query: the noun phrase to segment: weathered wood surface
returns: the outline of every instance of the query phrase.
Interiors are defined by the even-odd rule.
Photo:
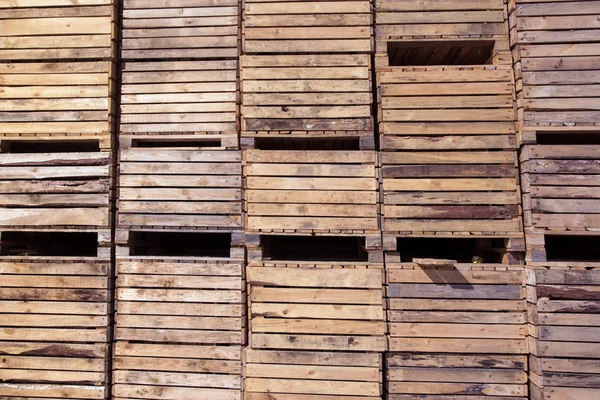
[[[378,105],[381,137],[382,162],[384,231],[491,232],[517,233],[521,231],[518,185],[518,173],[516,156],[515,115],[511,66],[500,65],[491,67],[437,67],[389,68],[377,73],[380,101]]]
[[[156,260],[128,258],[119,258],[117,263],[118,277],[116,282],[115,357],[113,367],[113,395],[120,397],[133,397],[158,390],[162,393],[172,393],[178,398],[187,398],[192,392],[215,399],[241,399],[241,347],[245,340],[245,289],[242,264],[235,260],[225,261],[167,262]]]
[[[354,268],[337,269],[313,268],[308,265],[289,266],[281,262],[270,268],[258,262],[251,262],[247,269],[247,274],[249,297],[249,325],[250,345],[252,349],[342,351],[359,351],[380,352],[386,349],[385,336],[386,330],[383,303],[383,279],[381,265],[358,265]]]
[[[2,354],[0,395],[9,398],[13,396],[36,397],[54,397],[100,399],[107,395],[107,374],[110,304],[112,300],[110,282],[110,263],[81,259],[68,263],[47,259],[32,260],[26,257],[19,261],[0,258],[0,354]]]
[[[114,64],[110,62],[48,62],[46,63],[13,63],[0,65],[0,138],[7,136],[35,135],[41,138],[53,135],[80,135],[84,137],[97,137],[109,143],[102,147],[110,147],[110,138],[113,131],[112,123],[114,90],[113,73]]]
[[[531,369],[530,376],[532,392],[537,394],[542,399],[550,399],[557,393],[561,393],[559,398],[584,398],[592,395],[600,389],[600,357],[598,352],[600,332],[600,319],[597,314],[600,306],[600,273],[597,269],[581,270],[570,270],[567,263],[562,268],[544,267],[526,270],[527,276],[530,365]]]
[[[238,98],[237,61],[233,60],[209,61],[166,61],[144,62],[122,62],[121,111],[120,132],[127,134],[162,133],[166,134],[183,133],[198,135],[206,132],[235,134],[237,130],[237,103]]]
[[[291,55],[245,56],[241,58],[242,116],[242,131],[364,131],[372,133],[373,128],[372,123],[371,66],[369,55]]]
[[[370,53],[372,49],[372,6],[368,0],[347,0],[297,1],[247,0],[245,4],[243,24],[244,28],[243,43],[244,54],[282,53]]]
[[[548,229],[557,230],[594,230],[600,227],[600,149],[599,145],[525,145],[521,154],[521,163],[524,215],[525,226],[540,230]]]
[[[324,233],[336,230],[378,231],[378,207],[377,192],[378,186],[374,151],[311,151],[245,150],[244,154],[246,165],[244,171],[245,181],[246,227],[248,231],[257,231],[298,230]]]
[[[282,351],[256,350],[247,348],[245,352],[244,368],[245,372],[244,389],[246,400],[302,398],[307,400],[326,399],[341,399],[345,398],[370,400],[381,399],[382,394],[381,385],[381,374],[382,364],[381,355],[376,353],[367,353],[312,351]]]
[[[116,22],[118,18],[117,1],[113,0],[81,1],[58,0],[54,1],[0,1],[0,60],[6,61],[57,60],[111,60],[116,58]]]
[[[574,2],[540,1],[533,3],[528,1],[514,0],[510,2],[510,23],[516,74],[519,89],[518,98],[523,128],[532,127],[542,130],[546,127],[558,127],[563,126],[569,129],[585,126],[598,126],[600,118],[599,104],[597,95],[599,79],[598,65],[600,58],[600,48],[598,44],[600,7],[600,2],[596,1]],[[528,141],[536,141],[532,136]]]
[[[241,152],[233,150],[201,150],[192,148],[180,149],[168,147],[170,142],[164,142],[164,147],[135,147],[122,149],[120,153],[120,167],[118,213],[118,223],[120,227],[134,226],[157,227],[183,227],[187,229],[204,228],[218,228],[239,229],[242,225],[242,171]]]
[[[175,59],[187,58],[202,59],[235,59],[239,53],[239,34],[240,6],[237,0],[135,0],[123,0],[123,21],[122,58],[126,60]]]
[[[525,296],[523,271],[517,267],[512,269],[475,266],[459,264],[455,267],[415,267],[408,264],[387,264],[387,298],[390,352],[386,354],[386,387],[391,396],[425,395],[430,396],[468,395],[527,398],[527,364]]]

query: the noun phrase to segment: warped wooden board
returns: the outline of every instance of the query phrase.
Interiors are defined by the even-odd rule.
[[[206,0],[182,1],[123,0],[123,24],[122,56],[123,60],[152,59],[160,60],[184,58],[207,59],[235,59],[239,53],[239,36],[240,6],[237,0],[210,1]]]
[[[2,14],[0,21],[1,30],[0,37],[0,59],[5,61],[40,60],[112,60],[116,58],[116,46],[114,41],[116,37],[118,13],[116,1],[112,0],[102,0],[100,1],[78,1],[28,2],[16,1],[1,2],[0,7]]]

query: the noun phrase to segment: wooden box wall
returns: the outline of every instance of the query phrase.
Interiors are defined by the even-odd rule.
[[[120,150],[120,163],[118,213],[118,224],[119,228],[130,227],[169,227],[173,229],[179,227],[189,230],[198,229],[242,229],[242,171],[241,152],[237,150],[211,150],[188,148],[164,147],[131,147]],[[165,142],[166,147],[170,142]]]
[[[214,399],[241,399],[241,347],[245,342],[245,285],[242,259],[162,259],[158,257],[119,257],[117,264],[117,309],[115,321],[115,359],[113,365],[113,397],[120,398],[142,397],[149,399],[194,399],[198,396]]]
[[[327,351],[345,351],[382,352],[386,350],[383,299],[383,265],[363,263],[320,263],[250,262],[247,268],[249,316],[249,344],[252,349],[260,349],[304,351],[312,350]]]
[[[487,38],[504,37],[508,36],[506,1],[500,0],[480,0],[475,2],[467,0],[439,2],[430,0],[417,2],[409,0],[374,0],[375,10],[375,21],[376,49],[377,53],[386,53],[387,47],[386,42],[428,37],[436,39],[459,38],[463,39],[474,38]]]
[[[373,135],[371,81],[371,63],[368,55],[279,55],[275,56],[245,56],[241,58],[242,120],[242,136],[252,135],[253,131],[275,131],[285,133],[293,131],[365,131],[361,134]]]
[[[433,396],[442,400],[467,395],[490,400],[512,398],[522,400],[527,399],[527,362],[525,296],[523,267],[498,264],[456,264],[452,266],[426,266],[409,263],[386,263],[389,334],[389,351],[386,355],[386,389],[390,400],[402,399],[418,396]]]
[[[24,256],[13,257],[3,256],[0,260],[0,278],[2,288],[0,292],[0,351],[2,357],[0,396],[5,399],[49,398],[103,399],[109,396],[107,366],[109,355],[108,347],[110,335],[109,330],[110,313],[112,312],[111,267],[108,259],[75,257],[46,257]]]
[[[129,135],[181,133],[199,135],[207,132],[233,135],[237,134],[237,60],[214,60],[210,61],[174,61],[122,62],[121,113],[120,133]]]
[[[123,60],[152,59],[156,60],[189,58],[200,59],[212,59],[237,58],[239,51],[239,21],[240,9],[238,0],[123,0],[123,24],[122,56]]]
[[[278,53],[370,53],[373,47],[372,40],[372,7],[369,0],[352,0],[342,1],[332,0],[308,1],[246,0],[245,4],[243,25],[244,29],[243,40],[243,54]]]
[[[116,48],[118,9],[119,0],[75,1],[65,0],[55,1],[0,1],[0,23],[2,27],[0,38],[2,45],[0,49],[0,60],[6,61],[69,60],[113,60],[116,56]]]
[[[313,351],[283,351],[255,350],[247,348],[245,352],[244,367],[245,374],[244,385],[244,400],[286,399],[325,400],[349,399],[376,400],[382,398],[382,385],[381,381],[382,355],[377,353],[365,353]]]
[[[561,265],[549,265],[527,270],[528,313],[529,319],[530,382],[531,398],[536,400],[565,399],[591,399],[600,395],[599,374],[600,332],[599,306],[600,302],[600,272],[596,264],[584,263],[561,263]]]
[[[378,71],[379,97],[380,140],[383,184],[383,230],[387,232],[493,232],[497,234],[517,234],[522,231],[515,131],[515,112],[513,100],[513,79],[510,65],[492,65],[488,66],[406,67],[390,67]]]
[[[525,145],[521,153],[521,166],[524,214],[525,228],[532,228],[540,232],[547,230],[557,231],[578,230],[594,231],[600,228],[600,160],[600,145]]]
[[[376,232],[378,228],[378,213],[376,155],[375,151],[324,151],[244,150],[244,161],[246,232],[267,232],[355,233]]]
[[[520,110],[521,133],[525,142],[533,144],[536,140],[534,132],[559,129],[598,129],[600,117],[598,94],[598,84],[600,52],[598,45],[600,32],[598,21],[600,14],[600,1],[590,1],[574,3],[549,0],[535,2],[511,0],[509,4],[510,12],[511,39],[518,87],[518,103]]]

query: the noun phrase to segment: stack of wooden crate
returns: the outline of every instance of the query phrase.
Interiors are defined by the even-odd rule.
[[[598,131],[600,118],[598,94],[598,68],[600,57],[599,39],[600,31],[598,20],[600,13],[600,1],[569,2],[553,0],[528,1],[524,0],[511,0],[509,4],[511,37],[517,83],[520,120],[520,135],[524,143],[535,143],[537,133],[546,133]]]
[[[112,213],[111,205],[114,156],[113,140],[115,85],[116,2],[109,0],[84,3],[58,0],[50,2],[0,2],[0,36],[2,41],[0,75],[0,213],[0,350],[3,359],[0,388],[1,398],[62,398],[99,399],[108,397],[108,369],[112,296],[111,235]]]
[[[386,356],[386,389],[389,400],[429,396],[441,399],[468,396],[499,398],[527,398],[526,328],[522,257],[523,247],[516,132],[515,92],[509,41],[506,3],[501,0],[477,2],[425,2],[377,0],[375,4],[376,18],[376,45],[375,68],[378,92],[378,116],[382,170],[383,240],[386,268],[390,352]]]
[[[238,133],[238,99],[239,1],[171,1],[125,0],[123,6],[122,72],[119,142],[120,147],[116,231],[116,307],[113,376],[113,397],[118,398],[176,399],[242,399],[242,346],[245,342],[245,286],[242,220],[242,161]]]

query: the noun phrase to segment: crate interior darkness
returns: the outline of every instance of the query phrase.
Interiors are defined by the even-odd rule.
[[[543,145],[596,145],[600,144],[600,131],[596,132],[551,132],[553,133],[540,132],[536,133],[536,139],[538,144]]]
[[[231,233],[206,233],[184,232],[130,232],[129,241],[130,255],[135,256],[182,256],[205,257],[229,257],[230,253]]]
[[[492,64],[492,57],[494,50],[494,41],[478,40],[469,40],[465,41],[412,41],[388,42],[387,47],[387,52],[390,66],[423,66],[446,65],[488,65]]]
[[[67,257],[86,256],[93,257],[97,256],[98,234],[93,232],[1,232],[0,255],[5,256],[62,256]]]
[[[161,140],[133,139],[132,142],[132,147],[137,148],[200,148],[221,147],[221,139],[210,139],[188,140]]]
[[[547,261],[560,261],[564,262],[575,261],[600,262],[600,236],[551,235],[545,235],[545,244]]]
[[[1,147],[2,153],[72,153],[95,152],[100,152],[99,140],[76,140],[72,141],[60,140],[52,140],[32,141],[28,140],[24,141],[3,141],[1,143]]]
[[[365,249],[365,239],[360,237],[308,236],[274,236],[266,235],[261,237],[261,244],[263,251],[263,257],[266,259],[286,261],[305,261],[362,262],[368,260],[368,255]]]
[[[351,150],[360,150],[359,138],[310,138],[306,139],[292,138],[257,138],[255,141],[255,148],[262,150]]]
[[[412,262],[414,258],[435,259],[454,260],[461,263],[472,263],[475,257],[481,258],[484,263],[501,263],[503,255],[507,252],[504,239],[472,238],[397,238],[397,250],[400,254],[401,262]]]

